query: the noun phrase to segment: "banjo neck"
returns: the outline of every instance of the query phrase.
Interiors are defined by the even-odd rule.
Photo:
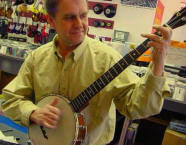
[[[70,103],[73,108],[75,112],[79,112],[85,108],[88,104],[89,101],[99,92],[106,86],[115,78],[125,69],[130,65],[140,56],[150,47],[147,47],[146,44],[151,40],[147,39],[146,40],[135,49],[134,49],[122,58],[115,64],[98,79],[95,81],[87,88],[83,91],[74,99]]]

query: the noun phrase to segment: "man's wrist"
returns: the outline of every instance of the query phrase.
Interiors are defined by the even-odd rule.
[[[29,118],[30,122],[30,123],[34,123],[35,122],[35,118],[34,114],[36,110],[33,110],[32,113],[31,113]]]
[[[160,65],[154,64],[153,63],[152,72],[154,76],[162,76],[163,74],[164,68],[164,64],[158,64]]]

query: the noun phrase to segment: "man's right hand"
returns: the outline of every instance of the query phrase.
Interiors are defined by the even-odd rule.
[[[55,129],[57,127],[57,123],[60,117],[61,113],[61,111],[57,108],[54,106],[58,103],[59,99],[57,98],[55,98],[52,103],[46,105],[42,108],[40,108],[32,112],[30,116],[30,120],[35,123],[51,129]]]

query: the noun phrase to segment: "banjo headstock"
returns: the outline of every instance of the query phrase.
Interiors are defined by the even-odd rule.
[[[173,29],[177,28],[186,24],[186,7],[185,7],[173,15],[171,19],[167,22],[167,25]]]

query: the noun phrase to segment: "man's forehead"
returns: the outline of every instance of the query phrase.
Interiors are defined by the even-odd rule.
[[[83,5],[85,4],[79,4],[79,5],[67,3],[69,4],[65,5],[67,4],[63,5],[63,4],[58,5],[58,12],[62,14],[63,15],[75,15],[84,14],[88,13],[88,8],[87,4]],[[72,1],[77,1],[75,0],[69,0]]]

